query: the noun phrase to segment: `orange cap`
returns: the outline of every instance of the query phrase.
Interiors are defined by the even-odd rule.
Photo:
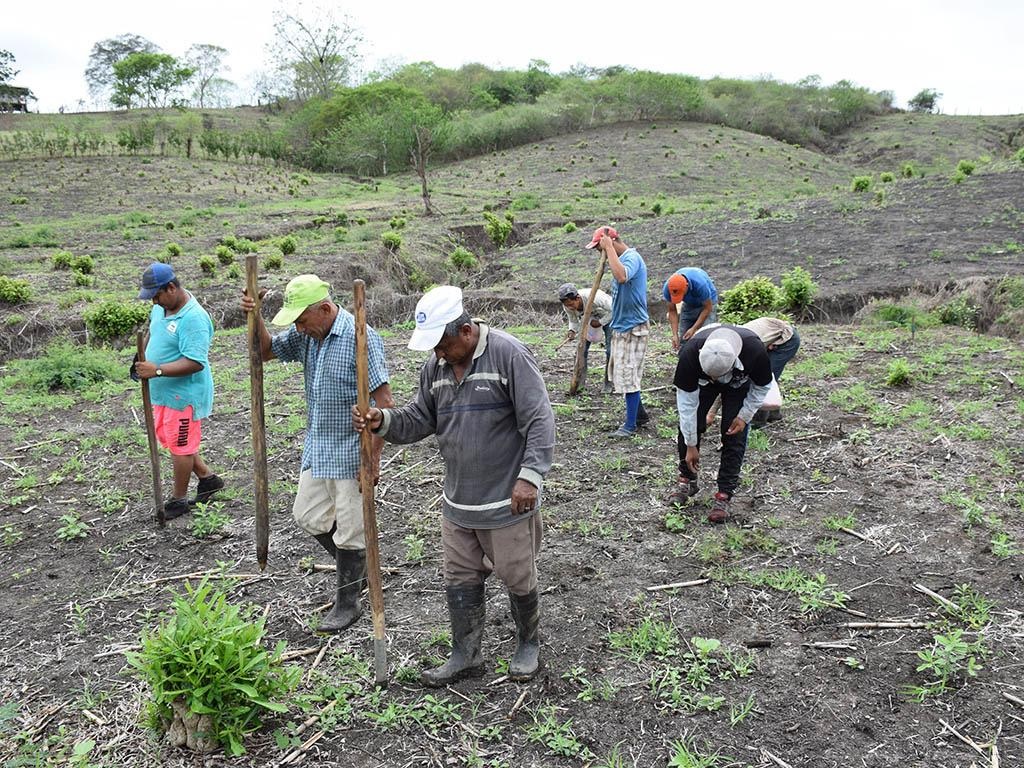
[[[688,280],[684,275],[676,273],[671,276],[667,282],[667,288],[672,303],[677,304],[682,301],[688,289]]]

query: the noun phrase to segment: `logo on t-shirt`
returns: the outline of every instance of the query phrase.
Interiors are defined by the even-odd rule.
[[[172,321],[167,324],[166,329],[169,334],[175,334],[178,326],[176,321]]]

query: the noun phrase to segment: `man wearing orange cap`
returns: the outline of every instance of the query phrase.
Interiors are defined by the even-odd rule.
[[[649,419],[642,403],[640,389],[649,334],[649,318],[647,302],[647,267],[637,250],[626,245],[613,227],[605,226],[595,230],[586,248],[599,247],[606,257],[613,277],[612,292],[612,316],[609,324],[612,330],[612,346],[609,373],[615,392],[624,393],[626,408],[625,422],[609,436],[630,439]]]
[[[716,306],[718,302],[718,296],[714,283],[706,272],[699,268],[687,267],[679,270],[666,281],[663,287],[663,299],[669,303],[668,318],[672,331],[673,349],[678,351],[681,343],[690,339],[700,328],[717,320]],[[680,336],[680,326],[684,330]],[[682,309],[680,318],[680,304]]]

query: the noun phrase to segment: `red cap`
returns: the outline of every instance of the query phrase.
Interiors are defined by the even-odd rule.
[[[615,229],[609,226],[603,226],[596,229],[593,234],[591,242],[587,245],[585,247],[589,249],[594,248],[598,245],[602,237],[607,234],[612,240],[617,239],[619,235]]]
[[[672,303],[677,304],[683,300],[688,288],[688,279],[683,275],[676,273],[671,276],[667,282],[667,289]]]

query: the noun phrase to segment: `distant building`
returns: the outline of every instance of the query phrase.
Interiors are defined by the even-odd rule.
[[[35,100],[30,89],[6,84],[0,84],[0,112],[22,112],[26,113],[29,111],[28,104],[30,99]]]

